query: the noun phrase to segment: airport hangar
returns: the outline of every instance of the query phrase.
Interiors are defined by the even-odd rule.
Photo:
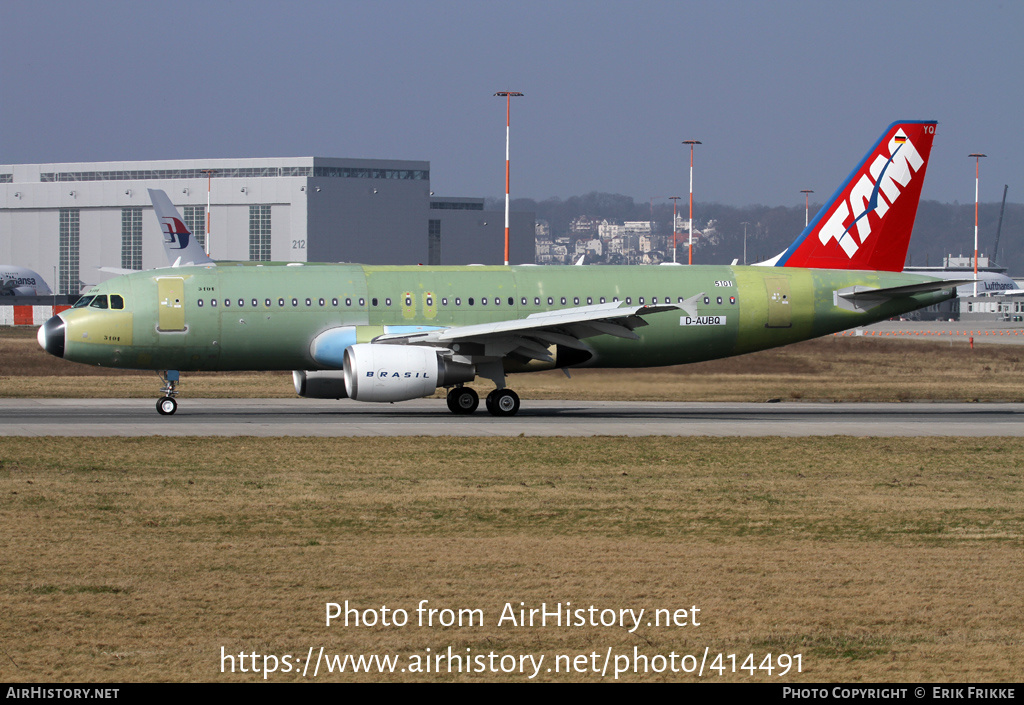
[[[164,189],[191,230],[203,240],[208,185],[211,205],[210,256],[215,260],[341,262],[372,264],[502,264],[504,259],[504,211],[485,211],[483,198],[436,197],[431,190],[429,161],[411,161],[307,157],[0,165],[0,262],[29,267],[50,281],[55,294],[74,294],[114,275],[98,268],[145,269],[168,266],[159,226],[146,189]],[[534,213],[511,213],[510,262],[534,262]]]

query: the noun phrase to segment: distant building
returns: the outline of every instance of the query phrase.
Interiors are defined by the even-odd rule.
[[[160,232],[146,189],[164,189],[198,239],[204,238],[208,175],[210,169],[211,229],[210,255],[216,260],[343,261],[372,264],[501,264],[504,259],[504,212],[484,210],[484,198],[438,197],[431,192],[429,162],[305,157],[0,165],[0,261],[28,267],[46,275],[55,271],[54,291],[69,295],[114,275],[99,271],[99,267],[138,269],[167,266]],[[511,213],[511,262],[518,263],[534,261],[534,214]]]

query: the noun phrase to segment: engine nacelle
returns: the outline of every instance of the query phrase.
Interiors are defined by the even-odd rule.
[[[309,371],[293,370],[293,380],[296,392],[300,397],[326,399],[342,399],[348,396],[343,370]]]
[[[346,348],[344,356],[344,376],[346,388],[350,397],[358,401],[379,402],[392,402],[424,397],[433,394],[437,387],[472,381],[476,377],[473,364],[455,362],[442,356],[433,348],[410,345],[357,344]]]

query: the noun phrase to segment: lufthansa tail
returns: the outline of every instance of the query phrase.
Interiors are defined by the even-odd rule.
[[[149,194],[157,217],[164,235],[164,247],[171,266],[202,265],[215,265],[215,262],[206,255],[202,247],[185,225],[177,210],[163,190],[148,189]]]
[[[899,271],[903,270],[937,122],[933,121],[900,121],[892,124],[791,246],[777,257],[761,264],[769,266],[833,269]]]

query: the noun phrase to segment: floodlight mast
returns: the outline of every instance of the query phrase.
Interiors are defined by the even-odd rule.
[[[805,194],[805,228],[809,225],[809,195],[815,191],[808,189],[804,189],[800,192]]]
[[[703,143],[696,140],[686,140],[681,143],[690,145],[689,191],[689,224],[688,263],[692,266],[693,224],[693,158],[694,146]]]
[[[673,200],[673,222],[672,227],[673,257],[673,263],[677,264],[676,248],[677,250],[677,233],[676,229],[677,213],[677,201],[682,197],[678,196],[673,196],[669,199]]]
[[[974,276],[975,280],[973,290],[974,297],[978,296],[977,287],[978,265],[978,213],[979,191],[980,159],[988,155],[981,153],[973,153],[968,156],[976,158],[976,173],[975,196],[974,243]]]
[[[494,94],[495,96],[506,97],[507,104],[506,111],[506,168],[505,172],[506,180],[505,206],[504,261],[505,266],[509,266],[509,246],[510,212],[509,183],[510,179],[509,154],[510,118],[510,101],[511,97],[520,97],[524,95],[523,93],[514,91],[501,91]]]
[[[202,169],[201,172],[207,174],[208,178],[208,189],[206,211],[206,233],[204,243],[205,254],[209,257],[210,251],[210,222],[211,218],[210,211],[210,197],[211,191],[212,175],[217,170],[211,169]]]

